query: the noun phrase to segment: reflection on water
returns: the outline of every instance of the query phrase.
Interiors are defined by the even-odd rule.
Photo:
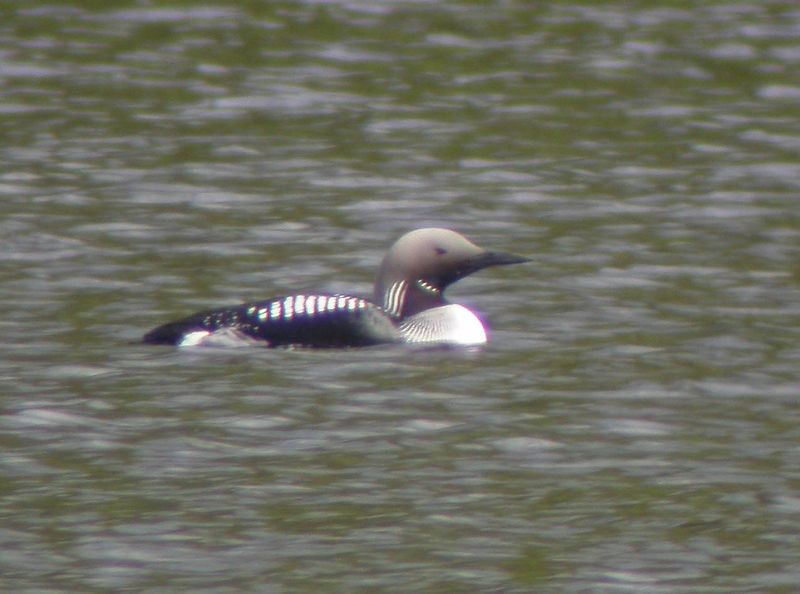
[[[500,5],[341,2],[199,7],[77,2],[68,7],[23,5],[7,10],[0,61],[0,246],[5,356],[0,359],[3,487],[0,568],[8,590],[353,591],[790,592],[798,582],[797,497],[798,239],[798,13],[791,2],[753,5]],[[484,272],[453,287],[451,297],[482,311],[492,327],[492,343],[480,351],[418,352],[387,348],[337,352],[174,350],[135,345],[142,332],[162,321],[202,308],[308,289],[367,293],[384,248],[409,227],[452,225],[483,245],[532,256],[535,266]]]

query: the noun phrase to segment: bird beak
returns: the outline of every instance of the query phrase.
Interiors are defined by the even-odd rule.
[[[484,268],[493,266],[506,265],[530,262],[531,259],[508,253],[487,251],[476,258],[477,270]]]
[[[530,260],[526,258],[512,254],[500,252],[485,251],[474,256],[464,263],[458,270],[454,271],[450,277],[444,280],[445,285],[449,284],[482,269],[489,267],[529,262]]]

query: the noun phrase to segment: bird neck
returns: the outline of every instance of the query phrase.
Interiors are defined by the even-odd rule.
[[[443,290],[435,283],[422,279],[416,279],[412,281],[404,280],[397,281],[389,285],[383,292],[380,303],[386,313],[394,319],[401,320],[425,310],[443,305],[447,303],[443,296]]]

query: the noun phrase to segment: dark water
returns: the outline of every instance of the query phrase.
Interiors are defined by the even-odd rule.
[[[800,12],[794,2],[476,3],[439,2],[175,3],[82,1],[69,3],[11,2],[0,8],[0,319],[3,343],[0,365],[0,576],[7,592],[795,592],[800,581],[800,331]],[[375,268],[390,241],[409,228],[434,224],[455,227],[486,247],[531,255],[534,264],[487,271],[456,285],[449,296],[483,312],[492,326],[492,343],[479,351],[413,352],[386,348],[343,352],[172,350],[131,343],[156,324],[198,309],[307,289],[369,293]]]

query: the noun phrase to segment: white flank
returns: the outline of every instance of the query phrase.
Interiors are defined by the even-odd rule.
[[[211,335],[211,332],[204,330],[199,330],[197,331],[189,332],[184,336],[178,345],[179,347],[197,346],[203,344],[204,340]]]
[[[212,332],[204,330],[193,331],[185,335],[183,339],[179,344],[180,347],[194,347],[198,346],[207,347],[245,347],[249,346],[269,344],[270,343],[250,337],[239,330],[235,328],[221,328]]]

